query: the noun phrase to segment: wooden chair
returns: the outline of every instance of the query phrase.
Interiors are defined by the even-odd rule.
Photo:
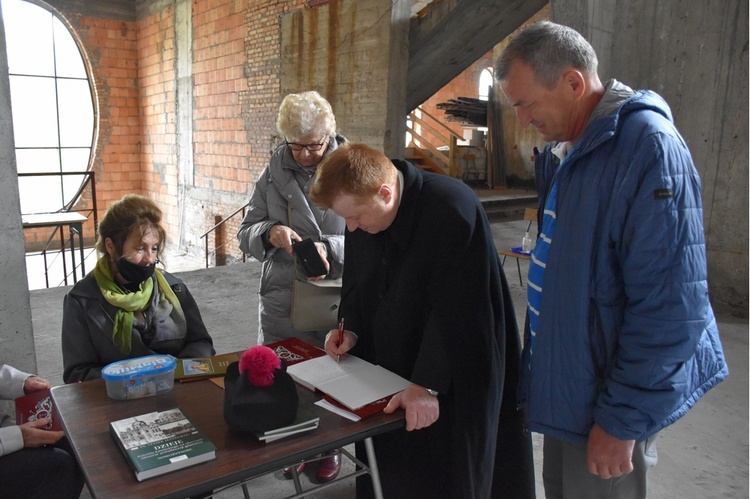
[[[523,286],[522,276],[520,268],[520,260],[530,260],[530,256],[519,252],[514,251],[510,249],[499,250],[499,254],[503,255],[503,259],[502,261],[503,267],[507,257],[511,257],[516,259],[518,273],[520,285]],[[528,221],[527,232],[531,229],[532,223],[537,222],[537,209],[526,208],[524,215],[524,220]]]

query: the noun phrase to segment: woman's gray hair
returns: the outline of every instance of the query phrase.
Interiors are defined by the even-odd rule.
[[[598,63],[596,54],[592,46],[576,31],[572,28],[547,21],[540,21],[520,31],[508,44],[502,55],[496,63],[494,76],[497,81],[502,81],[506,79],[513,63],[519,61],[528,65],[531,69],[537,83],[549,89],[554,88],[565,70],[571,67],[582,70],[590,74],[596,74]]]
[[[316,133],[330,137],[334,136],[336,132],[336,121],[330,103],[316,91],[308,91],[296,94],[288,94],[282,101],[280,106],[276,125],[279,132],[290,142],[294,142],[305,136]]]

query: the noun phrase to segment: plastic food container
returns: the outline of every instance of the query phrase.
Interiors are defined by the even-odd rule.
[[[175,359],[168,355],[151,355],[116,362],[109,364],[102,369],[102,376],[105,381],[107,394],[111,398],[119,400],[133,399],[156,395],[170,391],[174,385],[174,374],[176,363]]]

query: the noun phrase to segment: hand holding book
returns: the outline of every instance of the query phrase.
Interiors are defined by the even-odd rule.
[[[45,379],[35,376],[29,376],[24,382],[24,391],[26,394],[30,394],[34,392],[49,390],[51,387],[50,383]]]
[[[49,430],[45,428],[51,424],[53,418],[49,417],[44,419],[39,419],[27,422],[19,426],[23,440],[24,448],[35,448],[54,444],[64,436],[64,431],[60,430]]]
[[[43,445],[52,445],[65,435],[58,420],[50,394],[50,384],[47,380],[34,376],[29,376],[24,383],[25,395],[15,400],[16,418],[16,424],[20,427],[25,447],[39,447]]]

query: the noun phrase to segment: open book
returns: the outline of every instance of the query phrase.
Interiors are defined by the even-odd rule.
[[[296,382],[312,390],[318,390],[352,411],[359,409],[368,404],[378,401],[403,390],[409,386],[411,382],[392,372],[354,356],[349,355],[338,363],[331,357],[327,355],[308,360],[288,367],[288,372]]]

